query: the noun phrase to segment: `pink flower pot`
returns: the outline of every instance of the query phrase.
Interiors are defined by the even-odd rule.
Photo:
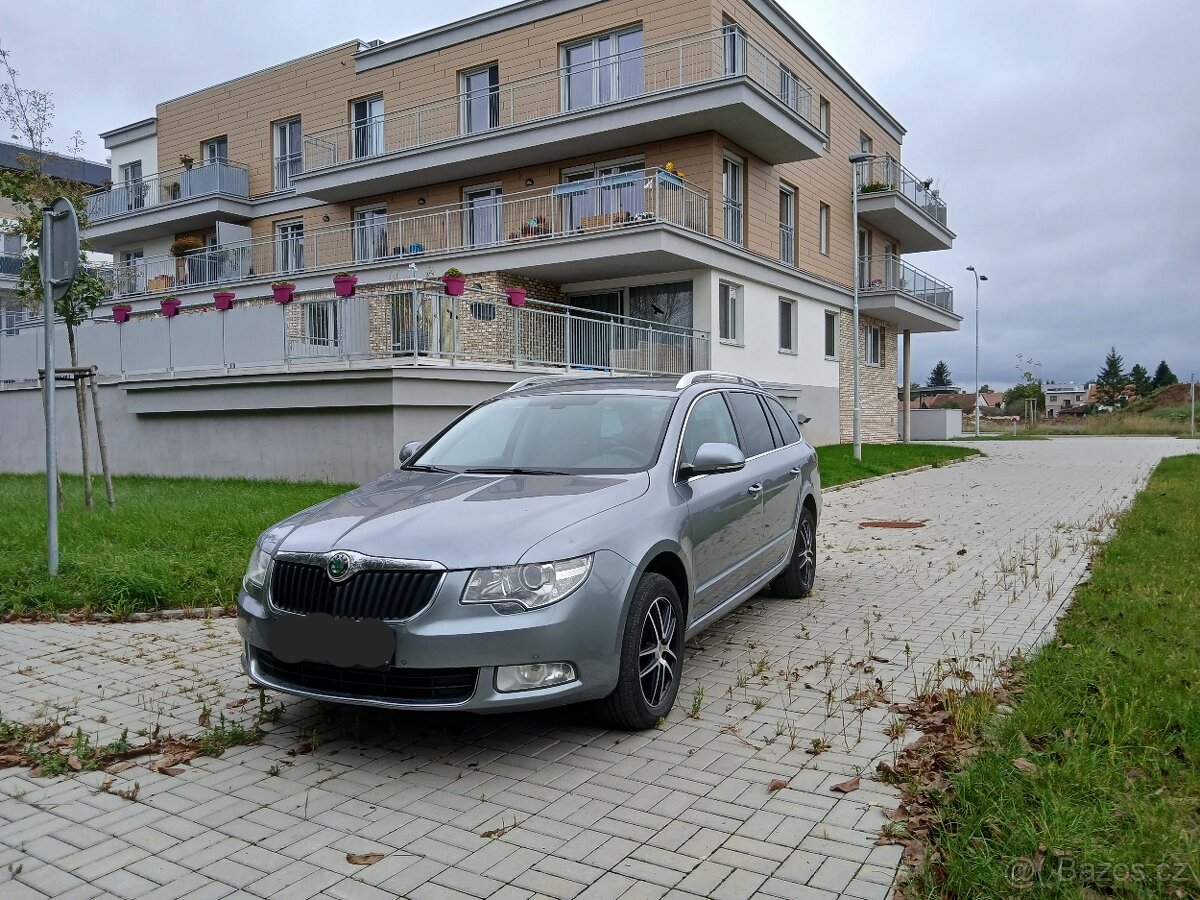
[[[357,282],[357,276],[334,276],[333,281],[336,295],[340,297],[349,297],[354,296]]]
[[[287,304],[292,302],[295,289],[295,284],[290,284],[276,285],[272,286],[274,301],[280,304]]]
[[[526,304],[526,299],[527,291],[524,289],[506,289],[505,292],[509,299],[509,304],[514,307],[524,307]]]
[[[450,296],[462,296],[465,290],[466,276],[442,276],[442,280],[445,286],[445,293]]]
[[[160,302],[161,310],[164,317],[170,318],[176,316],[182,301],[176,299],[172,300],[166,299]]]
[[[222,311],[226,311],[232,308],[233,303],[236,296],[234,292],[228,292],[220,291],[213,294],[215,309]]]
[[[133,309],[130,305],[119,304],[112,307],[114,322],[119,323],[127,322]]]

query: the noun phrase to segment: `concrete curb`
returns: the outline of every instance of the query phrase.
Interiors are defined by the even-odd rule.
[[[68,613],[62,613],[51,615],[40,615],[31,619],[0,623],[0,627],[42,624],[49,622],[84,625],[89,624],[118,624],[189,619],[209,619],[235,617],[236,613],[220,606],[193,608],[176,608],[134,613],[126,618],[117,620],[107,613],[93,613],[85,618],[74,616]]]
[[[977,454],[941,463],[936,466],[930,464],[843,483],[836,485],[822,488],[822,494],[834,493],[841,490],[887,479],[891,479],[936,468],[943,468],[953,465],[986,458],[987,454],[981,451]]]

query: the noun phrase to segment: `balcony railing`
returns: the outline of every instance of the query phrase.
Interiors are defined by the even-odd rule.
[[[896,160],[886,157],[858,163],[859,195],[890,191],[899,192],[915,204],[927,215],[943,226],[947,224],[947,208],[938,190],[931,187],[931,180],[920,180]]]
[[[885,254],[859,258],[859,289],[864,292],[883,291],[896,291],[948,312],[953,312],[953,287],[905,262],[900,257]]]
[[[734,27],[706,32],[659,43],[496,86],[481,100],[479,91],[462,93],[393,113],[308,134],[303,137],[303,168],[306,173],[353,161],[401,151],[622,102],[683,87],[745,76],[813,125],[819,127],[813,113],[813,91],[759,44]]]
[[[246,166],[226,161],[215,161],[205,164],[171,170],[140,179],[125,182],[87,197],[87,217],[93,223],[105,219],[172,203],[218,194],[249,198],[249,174]]]
[[[128,376],[235,369],[240,372],[267,367],[300,369],[324,365],[367,366],[478,364],[622,373],[677,375],[709,367],[709,332],[669,324],[583,310],[530,298],[525,306],[511,306],[506,295],[474,289],[459,297],[446,296],[438,283],[410,281],[407,291],[359,291],[355,297],[238,306],[216,315],[138,316],[119,326],[110,321],[88,320],[75,330],[81,360],[98,365],[102,376]],[[0,335],[0,386],[36,382],[42,330],[29,323],[14,323],[11,335]]]
[[[178,258],[171,256],[150,257],[114,267],[114,295],[119,297],[176,291],[267,276],[291,276],[311,271],[391,261],[416,262],[424,256],[588,235],[652,223],[666,223],[699,233],[708,233],[708,194],[666,170],[646,169],[441,207],[299,232],[292,229],[275,237],[202,249]]]

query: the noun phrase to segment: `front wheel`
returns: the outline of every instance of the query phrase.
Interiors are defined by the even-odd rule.
[[[779,597],[790,598],[804,598],[811,592],[815,581],[816,561],[815,518],[809,507],[803,506],[800,514],[792,556],[783,572],[775,578],[771,584],[772,593]]]
[[[609,724],[619,728],[634,730],[650,728],[669,713],[677,695],[682,668],[684,626],[681,600],[672,582],[660,574],[646,573],[638,582],[625,625],[618,682],[614,691],[599,704],[599,715]]]

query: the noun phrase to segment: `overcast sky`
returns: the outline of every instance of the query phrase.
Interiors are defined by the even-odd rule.
[[[958,236],[953,251],[912,255],[909,262],[956,286],[955,307],[965,317],[959,333],[914,336],[913,366],[916,379],[923,382],[938,359],[946,359],[958,384],[974,385],[974,281],[964,268],[971,263],[990,278],[982,292],[981,380],[997,387],[1017,379],[1017,353],[1040,360],[1043,379],[1087,381],[1097,373],[1111,344],[1130,366],[1139,361],[1151,370],[1164,358],[1181,378],[1200,367],[1200,171],[1195,155],[1200,144],[1200,52],[1195,45],[1200,9],[1188,0],[1078,0],[981,2],[904,0],[782,0],[784,7],[907,127],[902,161],[921,177],[934,176],[949,207],[949,224]],[[501,5],[501,0],[407,0],[403,2],[212,0],[191,8],[155,0],[42,3],[6,3],[0,26],[0,43],[11,52],[26,86],[52,91],[57,105],[56,146],[62,148],[73,130],[83,131],[88,158],[106,159],[99,132],[153,115],[157,102],[353,38],[388,40]]]

